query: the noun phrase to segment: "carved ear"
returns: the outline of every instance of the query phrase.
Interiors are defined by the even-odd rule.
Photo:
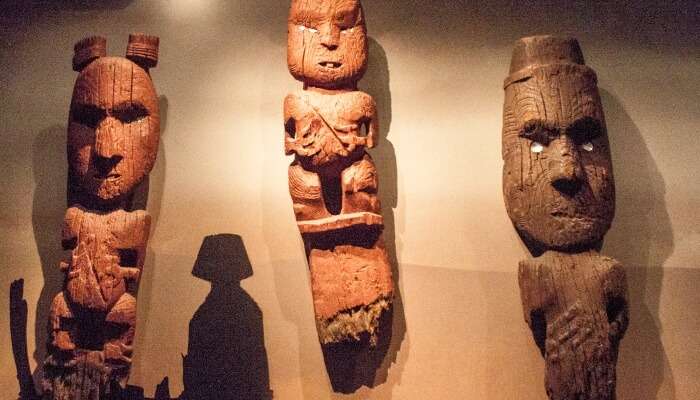
[[[74,47],[74,55],[72,61],[74,71],[79,72],[83,70],[88,65],[93,61],[98,58],[106,56],[106,40],[104,37],[96,36],[85,38],[76,43]]]
[[[151,36],[139,33],[129,34],[129,42],[127,47],[126,56],[129,59],[147,70],[156,66],[158,61],[159,38],[155,36]]]

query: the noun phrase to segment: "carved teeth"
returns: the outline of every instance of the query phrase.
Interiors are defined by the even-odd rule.
[[[320,65],[327,68],[339,68],[341,65],[341,63],[335,62],[321,62]]]

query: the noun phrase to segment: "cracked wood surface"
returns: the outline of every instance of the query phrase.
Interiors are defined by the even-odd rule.
[[[63,291],[54,298],[50,309],[48,355],[44,365],[44,398],[58,400],[91,400],[117,398],[129,376],[136,320],[136,294],[145,256],[150,227],[150,217],[146,211],[129,209],[134,188],[149,174],[155,162],[160,131],[158,101],[148,69],[156,66],[158,54],[158,38],[140,34],[131,34],[125,58],[106,56],[106,39],[99,37],[89,37],[76,43],[72,66],[79,74],[75,84],[69,115],[68,138],[69,186],[69,204],[62,231],[62,245],[71,255],[58,266],[66,275]]]
[[[377,173],[374,162],[365,149],[374,147],[378,139],[378,122],[376,104],[370,95],[357,89],[357,83],[366,70],[367,60],[366,28],[360,2],[356,0],[292,0],[288,23],[288,64],[291,75],[305,84],[303,90],[288,95],[284,101],[285,153],[296,157],[289,169],[289,189],[298,226],[304,240],[311,274],[312,291],[319,338],[323,344],[357,341],[368,335],[370,342],[375,343],[381,315],[390,308],[393,292],[391,268],[382,237],[383,221],[379,199]]]
[[[535,257],[520,263],[519,280],[525,319],[545,360],[545,387],[550,400],[615,400],[616,364],[619,344],[628,324],[627,284],[623,267],[613,259],[599,255],[597,251],[613,219],[615,206],[615,192],[607,133],[595,72],[585,64],[577,40],[547,36],[525,37],[516,42],[509,75],[504,82],[505,98],[503,117],[503,191],[506,208],[515,228]]]

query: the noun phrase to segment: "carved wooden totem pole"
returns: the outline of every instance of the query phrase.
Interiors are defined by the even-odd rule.
[[[374,147],[378,139],[378,123],[376,105],[371,96],[357,89],[357,83],[366,70],[368,50],[363,11],[359,0],[292,0],[288,25],[288,67],[293,76],[304,83],[303,90],[287,95],[284,103],[285,135],[285,153],[296,157],[289,169],[289,187],[295,215],[304,241],[310,269],[316,322],[319,338],[323,345],[364,340],[376,345],[381,316],[391,308],[393,289],[390,265],[383,239],[383,219],[377,193],[378,187],[377,173],[373,160],[364,149]]]
[[[519,263],[519,281],[525,319],[545,360],[545,388],[551,400],[615,400],[616,364],[619,343],[628,325],[627,287],[624,269],[615,259],[600,255],[598,250],[614,216],[614,186],[610,153],[604,117],[595,72],[586,66],[577,40],[535,35],[517,41],[512,58],[509,77],[505,80],[505,97],[503,131],[503,190],[508,213],[518,232],[536,257]]]
[[[126,384],[130,368],[136,317],[136,294],[149,234],[150,216],[144,210],[130,210],[135,186],[144,180],[155,162],[159,139],[159,102],[148,70],[157,64],[159,38],[138,34],[130,35],[126,58],[106,56],[106,39],[99,37],[86,38],[75,45],[73,67],[79,74],[75,84],[70,108],[68,128],[69,201],[62,232],[62,246],[71,252],[69,259],[59,266],[66,274],[63,291],[54,298],[50,312],[48,354],[44,367],[44,390],[46,398],[65,400],[111,398]]]

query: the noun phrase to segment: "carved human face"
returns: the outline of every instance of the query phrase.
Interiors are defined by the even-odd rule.
[[[359,0],[293,0],[288,23],[288,66],[291,73],[296,79],[311,85],[330,89],[345,86],[354,86],[366,71],[367,57],[367,48],[366,29]]]
[[[527,238],[548,249],[562,250],[591,245],[599,241],[610,227],[614,212],[614,186],[609,148],[603,113],[594,74],[585,67],[573,65],[556,65],[536,68],[531,78],[506,87],[503,132],[503,190],[508,213],[516,228]]]
[[[103,57],[94,61],[79,73],[74,89],[70,112],[68,132],[68,154],[71,177],[83,192],[101,201],[110,202],[129,194],[151,170],[155,161],[159,138],[159,114],[156,93],[150,77],[146,71],[128,59],[116,57]]]

